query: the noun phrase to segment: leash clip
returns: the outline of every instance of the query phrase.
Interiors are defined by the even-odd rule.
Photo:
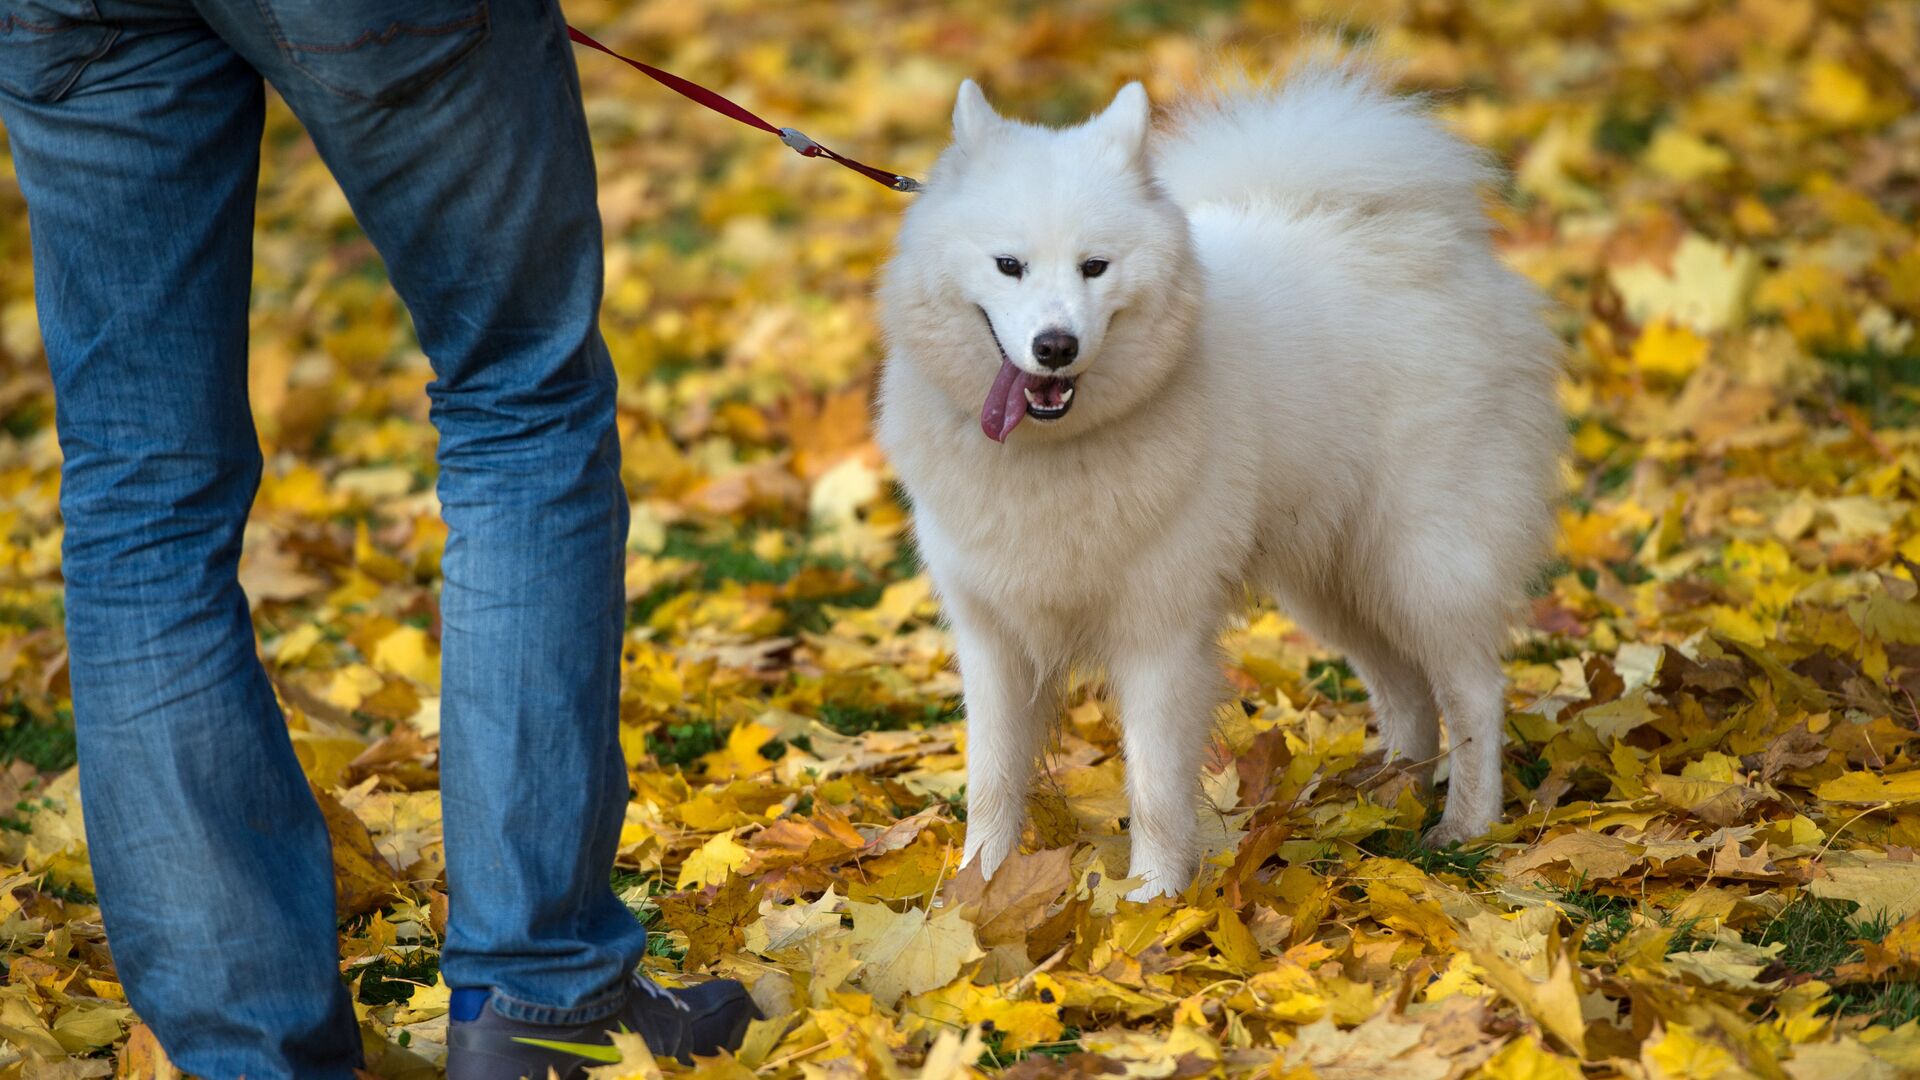
[[[817,157],[823,149],[817,142],[795,128],[787,127],[779,129],[779,136],[783,143],[801,155],[807,157]]]
[[[896,190],[908,193],[917,193],[924,189],[924,184],[916,179],[903,175],[895,175],[891,186]]]

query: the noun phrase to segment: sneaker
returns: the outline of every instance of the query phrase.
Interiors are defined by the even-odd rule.
[[[694,1055],[710,1055],[739,1048],[750,1022],[762,1016],[741,982],[722,979],[676,990],[661,987],[636,972],[618,1009],[610,1016],[581,1025],[542,1024],[510,1019],[494,1012],[486,989],[462,988],[453,990],[448,1031],[446,1072],[449,1080],[545,1080],[550,1071],[562,1080],[582,1077],[587,1067],[608,1064],[604,1059],[588,1056],[561,1047],[611,1046],[610,1035],[624,1030],[641,1035],[655,1055],[669,1056],[690,1065]]]

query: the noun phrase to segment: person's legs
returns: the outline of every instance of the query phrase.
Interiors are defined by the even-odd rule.
[[[604,260],[591,152],[565,25],[552,0],[197,0],[209,19],[280,91],[306,126],[387,265],[438,376],[428,389],[439,434],[439,495],[451,533],[444,559],[441,776],[451,910],[441,967],[448,985],[491,988],[494,1009],[516,1020],[575,1024],[613,1014],[644,951],[645,931],[612,892],[609,877],[628,790],[617,730],[623,551],[628,518],[614,420],[615,377],[597,326]]]
[[[25,4],[36,29],[16,27],[0,47],[0,110],[30,213],[39,314],[55,386],[63,464],[64,566],[71,673],[88,841],[111,949],[130,1000],[183,1070],[211,1077],[346,1076],[359,1057],[359,1035],[339,974],[328,833],[299,767],[257,653],[246,601],[235,579],[243,525],[259,478],[260,458],[245,392],[252,221],[264,98],[259,76],[183,4],[102,2],[39,0]]]

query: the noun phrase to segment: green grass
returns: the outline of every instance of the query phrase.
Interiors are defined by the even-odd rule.
[[[1514,776],[1529,790],[1536,789],[1551,771],[1553,765],[1542,755],[1537,755],[1527,758],[1514,767]]]
[[[1789,904],[1766,925],[1759,944],[1784,946],[1778,961],[1795,972],[1817,975],[1831,972],[1836,966],[1858,959],[1861,952],[1852,940],[1884,936],[1886,926],[1873,923],[1858,923],[1851,917],[1855,906],[1851,902],[1802,897]]]
[[[418,987],[433,985],[438,977],[440,956],[436,949],[420,946],[401,957],[384,957],[360,969],[358,1001],[364,1005],[380,1006],[407,1002]]]
[[[1764,929],[1759,944],[1783,946],[1778,962],[1787,969],[1825,980],[1831,977],[1837,966],[1858,961],[1863,954],[1856,941],[1880,941],[1891,927],[1884,914],[1858,918],[1855,903],[1804,896],[1788,904]],[[1897,1027],[1920,1017],[1920,982],[1882,980],[1833,987],[1830,1011],[1839,1015],[1872,1017],[1876,1024]]]
[[[1920,352],[1889,353],[1870,345],[1862,349],[1816,348],[1816,353],[1827,369],[1840,400],[1865,408],[1874,427],[1906,426],[1920,417],[1920,400],[1899,391],[1920,391]]]
[[[1564,912],[1582,937],[1581,946],[1585,951],[1604,952],[1624,937],[1632,927],[1633,904],[1624,897],[1603,894],[1587,887],[1583,877],[1559,892],[1557,898]]]
[[[957,702],[935,702],[916,707],[863,705],[828,702],[821,706],[818,718],[822,724],[843,735],[851,736],[877,730],[897,730],[934,725],[956,718],[958,711]]]
[[[668,725],[647,734],[647,750],[659,763],[685,769],[693,765],[701,756],[721,749],[726,744],[726,735],[711,721],[695,721]]]
[[[78,886],[60,884],[44,880],[38,887],[41,893],[54,897],[66,903],[93,905],[98,902],[94,893]]]
[[[1376,856],[1399,859],[1411,863],[1432,876],[1452,875],[1463,879],[1474,886],[1484,883],[1488,871],[1484,865],[1493,853],[1493,849],[1467,850],[1457,843],[1438,849],[1427,848],[1421,842],[1422,830],[1437,821],[1437,816],[1431,814],[1421,830],[1385,829],[1375,833],[1360,842],[1361,849]]]
[[[616,894],[622,894],[637,887],[644,887],[647,895],[636,903],[629,903],[629,909],[648,931],[647,955],[668,958],[677,964],[684,958],[685,950],[674,946],[666,933],[661,911],[652,898],[672,893],[674,888],[655,874],[616,868],[611,875],[611,885]]]
[[[647,933],[646,955],[666,959],[678,966],[683,964],[688,950],[677,944],[669,935],[661,909],[649,899],[634,909],[635,915],[640,919]]]
[[[1611,108],[1596,126],[1593,135],[1594,149],[1628,159],[1637,158],[1651,143],[1654,134],[1666,117],[1664,109],[1638,114],[1631,114]]]
[[[51,720],[34,717],[17,698],[0,715],[0,722],[7,725],[0,728],[0,765],[23,760],[41,772],[60,772],[72,767],[78,759],[70,711],[62,707]]]
[[[50,400],[43,395],[36,395],[27,399],[0,418],[0,429],[16,440],[26,440],[45,427],[51,418]]]
[[[1341,657],[1330,660],[1317,660],[1309,663],[1306,670],[1306,682],[1309,687],[1335,703],[1366,701],[1368,697],[1363,685],[1347,661]]]
[[[917,706],[904,704],[874,705],[828,702],[820,706],[818,718],[822,724],[842,735],[853,736],[873,731],[910,729],[943,723],[957,716],[959,703],[942,701]],[[646,735],[649,752],[659,763],[685,769],[693,767],[703,755],[725,748],[729,733],[708,719],[667,724]],[[789,743],[808,753],[813,753],[812,741],[802,734],[790,740],[773,739],[760,748],[759,754],[772,762],[781,759]]]
[[[913,573],[918,560],[909,544],[902,544],[902,552],[881,575],[839,558],[815,556],[798,549],[777,559],[766,559],[753,551],[744,536],[713,536],[688,526],[669,527],[661,555],[698,564],[699,572],[689,580],[662,586],[635,600],[629,607],[628,626],[644,625],[664,602],[693,589],[712,591],[730,583],[781,585],[808,569],[844,571],[852,578],[848,589],[826,595],[776,600],[792,629],[818,633],[827,630],[831,623],[826,607],[870,607],[878,601],[887,582]]]
[[[629,870],[616,867],[611,873],[610,882],[612,889],[617,893],[623,893],[627,890],[642,886],[647,888],[648,896],[662,895],[674,891],[655,874],[646,872]]]
[[[975,1066],[986,1069],[999,1069],[1008,1067],[1028,1057],[1044,1057],[1058,1059],[1082,1052],[1084,1048],[1079,1041],[1080,1028],[1069,1026],[1064,1029],[1062,1039],[1047,1043],[1037,1044],[1022,1050],[1009,1050],[1005,1047],[1006,1033],[995,1030],[992,1020],[982,1022],[982,1034],[985,1047]]]
[[[1589,886],[1583,876],[1566,887],[1556,890],[1555,898],[1581,938],[1581,948],[1586,951],[1603,953],[1624,938],[1634,927],[1633,916],[1638,906],[1628,897],[1601,892]],[[1666,947],[1667,954],[1697,951],[1711,946],[1711,941],[1696,935],[1694,930],[1697,920],[1690,919],[1668,924],[1662,915],[1658,921],[1671,927],[1673,934]]]

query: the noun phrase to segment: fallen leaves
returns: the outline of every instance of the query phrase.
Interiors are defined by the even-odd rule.
[[[1099,671],[1075,672],[1021,851],[988,880],[957,865],[966,826],[958,674],[901,502],[866,427],[877,342],[869,290],[901,197],[805,161],[582,58],[609,240],[603,325],[621,381],[622,475],[632,501],[619,735],[631,786],[613,887],[652,934],[647,970],[664,981],[742,977],[772,1017],[702,1076],[1068,1077],[1335,1076],[1564,1080],[1577,1076],[1862,1078],[1920,1075],[1920,711],[1920,333],[1920,126],[1913,117],[1920,20],[1911,4],[1610,2],[1560,9],[1388,0],[1339,15],[1435,100],[1440,116],[1514,167],[1514,191],[1492,203],[1506,260],[1552,294],[1573,438],[1556,560],[1541,576],[1510,662],[1506,823],[1468,850],[1428,853],[1413,844],[1432,806],[1405,771],[1381,766],[1360,684],[1338,657],[1258,601],[1221,642],[1239,707],[1214,718],[1203,877],[1179,900],[1130,903],[1116,712]],[[267,464],[239,568],[295,748],[335,840],[343,958],[372,1062],[391,1076],[430,1076],[444,1046],[446,989],[435,970],[448,916],[438,789],[440,524],[424,359],[317,155],[276,105],[261,183],[250,384]],[[578,0],[569,17],[782,115],[825,118],[837,144],[919,171],[942,146],[952,86],[982,76],[1025,116],[1072,120],[1131,77],[1168,102],[1215,57],[1267,70],[1324,28],[1308,6],[1248,5],[1203,15],[1189,5],[755,5]],[[149,1030],[133,1022],[102,936],[74,771],[60,593],[59,461],[18,190],[0,169],[0,756],[0,938],[9,974],[0,992],[0,1080],[64,1077],[173,1075]],[[630,1046],[602,1077],[669,1075]]]
[[[900,913],[878,902],[852,905],[852,944],[863,963],[858,980],[881,1006],[891,1006],[902,996],[942,987],[957,977],[963,965],[982,956],[972,927],[955,908],[932,913],[913,906]]]

